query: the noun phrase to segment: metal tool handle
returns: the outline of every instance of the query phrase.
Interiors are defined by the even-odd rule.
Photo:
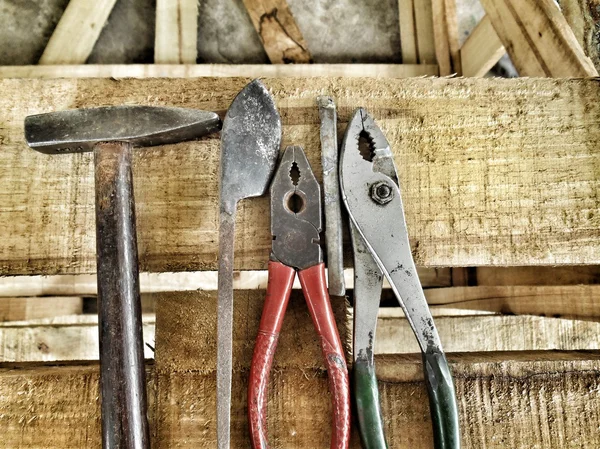
[[[327,368],[333,408],[333,428],[330,449],[345,449],[349,447],[351,418],[350,409],[350,400],[349,379],[345,356],[335,321],[326,285],[324,263],[299,271],[299,277],[305,297],[312,319],[321,341],[322,350]]]
[[[147,406],[139,280],[132,174],[131,169],[131,145],[124,143],[104,143],[95,145],[96,223],[98,292],[99,334],[100,345],[102,440],[104,449],[150,448]]]
[[[387,449],[388,447],[385,437],[380,405],[378,388],[374,365],[371,365],[364,361],[359,360],[354,362],[353,371],[353,383],[359,429],[363,449]]]
[[[455,392],[451,374],[446,357],[443,352],[428,352],[423,354],[423,363],[426,383],[429,393],[430,411],[433,425],[434,435],[434,443],[436,449],[460,449],[460,443],[459,420],[458,410]]]
[[[270,261],[268,267],[269,276],[266,296],[253,355],[250,372],[248,388],[248,411],[250,435],[253,449],[268,449],[266,418],[267,391],[271,367],[284,317],[287,307],[295,274],[294,269],[278,262]]]

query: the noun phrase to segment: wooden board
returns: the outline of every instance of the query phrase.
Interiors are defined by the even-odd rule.
[[[19,362],[45,362],[82,360],[99,360],[99,352],[98,320],[96,315],[75,315],[56,318],[0,323],[0,363]],[[155,321],[154,316],[145,315],[143,319],[144,353],[146,359],[154,359],[154,347]],[[38,298],[38,302],[44,301]]]
[[[555,353],[549,358],[545,352],[520,354],[478,354],[450,358],[459,400],[463,449],[505,449],[507,438],[514,449],[563,449],[569,447],[596,449],[599,445],[600,376],[600,361],[597,353]],[[61,449],[66,447],[95,448],[100,445],[100,431],[97,366],[64,366],[0,370],[0,425],[3,430],[2,444],[6,447]],[[155,374],[151,369],[149,377],[150,419],[155,448],[191,447],[214,448],[216,435],[214,413],[215,393],[215,375],[192,371]],[[269,432],[272,439],[285,448],[329,448],[330,420],[331,415],[325,373],[312,369],[287,368],[275,372],[270,386],[269,401]],[[406,448],[429,449],[433,447],[427,397],[418,356],[382,356],[376,360],[386,430],[390,449]],[[245,372],[234,376],[233,444],[237,448],[249,448],[245,410]],[[354,428],[352,449],[360,449],[360,444]]]
[[[589,321],[531,316],[486,315],[472,316],[435,316],[434,320],[445,351],[466,353],[490,351],[494,352],[511,351],[550,350],[599,350],[600,346],[597,336],[600,332],[600,323]],[[382,308],[380,310],[375,341],[375,354],[386,354],[418,353],[419,349],[413,332],[400,309]]]
[[[481,0],[483,5],[500,39],[507,50],[520,76],[557,77],[574,77],[599,76],[591,61],[585,54],[564,17],[553,0]]]
[[[302,63],[312,63],[312,57],[302,34],[294,18],[286,0],[242,0],[245,6],[271,63],[275,64]]]
[[[461,56],[463,75],[467,77],[484,77],[506,52],[504,46],[498,36],[491,22],[490,18],[486,15],[482,19],[466,40],[460,50]]]
[[[418,56],[419,63],[428,64],[437,64],[436,59],[436,54],[433,23],[432,0],[420,0],[417,7],[414,8],[414,15]]]
[[[83,303],[83,298],[78,296],[64,296],[60,297],[47,297],[43,298],[31,297],[0,297],[0,322],[4,322],[30,320],[68,315],[76,315],[82,313]]]
[[[40,59],[38,64],[84,64],[91,53],[106,21],[117,0],[70,0],[68,5],[50,39]]]
[[[158,64],[195,64],[197,57],[198,27],[198,0],[156,0],[156,17],[154,62]]]
[[[474,277],[472,285],[485,286],[535,286],[552,285],[556,286],[586,284],[600,284],[600,266],[596,265],[590,265],[588,266],[560,266],[538,267],[477,267],[474,271]]]
[[[145,65],[135,64],[117,65],[17,66],[0,66],[0,78],[155,78],[159,77],[174,78],[221,77],[319,77],[327,76],[334,77],[373,77],[396,78],[417,77],[430,75],[435,76],[439,74],[437,65],[431,64],[309,64],[288,65],[244,64],[235,65],[223,64],[203,64],[171,65],[167,64]]]
[[[415,22],[414,4],[413,0],[398,0],[399,20],[400,40],[403,64],[416,64],[418,61],[418,57]]]
[[[341,133],[355,108],[362,105],[371,111],[390,141],[397,163],[415,263],[425,266],[527,265],[542,264],[591,264],[600,262],[598,201],[600,129],[597,125],[600,108],[594,99],[600,94],[597,80],[536,80],[422,79],[402,80],[289,78],[264,80],[276,98],[283,120],[283,145],[303,145],[318,179],[321,175],[316,95],[330,92],[337,100]],[[169,105],[207,109],[223,113],[248,79],[205,78],[194,80],[103,80],[99,79],[57,80],[1,80],[0,108],[5,111],[0,128],[0,227],[5,231],[0,246],[0,274],[85,273],[95,270],[93,167],[90,154],[51,156],[35,153],[23,142],[23,122],[25,115],[63,109],[116,104]],[[213,135],[197,141],[134,152],[134,171],[139,251],[142,271],[214,270],[217,262],[217,215],[219,136]],[[240,202],[236,239],[236,269],[265,269],[270,248],[268,197]]]
[[[600,320],[600,285],[566,285],[564,286],[481,286],[432,289],[425,290],[429,304],[447,308],[458,308],[463,310],[480,311],[488,311],[507,314],[520,314],[571,317]]]

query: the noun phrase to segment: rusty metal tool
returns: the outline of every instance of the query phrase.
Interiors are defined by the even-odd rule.
[[[345,296],[345,291],[343,257],[342,226],[338,161],[337,120],[337,112],[334,100],[328,96],[318,96],[317,101],[321,123],[320,133],[321,145],[321,152],[323,171],[324,207],[325,219],[325,241],[327,260],[329,294],[333,296]]]
[[[281,121],[273,99],[261,81],[253,80],[234,99],[227,112],[223,125],[221,144],[220,185],[220,213],[218,291],[217,356],[217,445],[219,449],[230,449],[230,422],[232,367],[233,288],[234,235],[237,204],[242,199],[259,196],[265,193],[274,170],[281,140]]]
[[[147,407],[135,216],[131,163],[133,147],[168,144],[196,138],[219,130],[220,122],[218,116],[211,112],[177,108],[134,106],[121,106],[63,111],[30,116],[25,119],[25,138],[30,147],[43,153],[60,154],[93,151],[95,167],[96,222],[98,294],[101,388],[102,441],[104,448],[150,448]]]
[[[389,143],[369,113],[361,108],[356,111],[347,128],[341,150],[340,179],[343,201],[349,213],[355,262],[354,317],[353,353],[354,357],[354,396],[356,400],[359,429],[364,449],[380,449],[387,448],[383,430],[373,355],[376,328],[383,276],[387,278],[414,332],[422,353],[426,384],[428,389],[435,445],[437,449],[460,449],[459,424],[457,402],[451,373],[419,280],[411,252],[397,172]],[[366,144],[361,151],[361,141]]]
[[[320,338],[323,355],[327,367],[330,389],[332,396],[333,424],[330,448],[335,449],[348,448],[350,436],[350,402],[349,379],[345,357],[331,306],[326,284],[322,250],[320,244],[321,218],[321,195],[319,185],[301,147],[289,146],[284,152],[271,186],[271,221],[272,249],[268,267],[269,278],[263,311],[255,344],[249,379],[248,406],[250,433],[253,449],[268,449],[266,422],[267,389],[271,367],[294,279],[297,272],[313,323]]]

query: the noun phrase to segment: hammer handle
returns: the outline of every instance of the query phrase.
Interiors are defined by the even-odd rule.
[[[144,358],[135,215],[131,161],[132,147],[126,143],[101,143],[94,146],[96,197],[96,224],[99,328],[101,379],[101,404],[103,449],[144,449],[150,447],[148,422]]]

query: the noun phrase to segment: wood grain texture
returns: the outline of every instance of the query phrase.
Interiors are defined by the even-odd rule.
[[[294,18],[286,0],[242,0],[245,6],[271,63],[275,64],[292,63],[312,63],[312,57],[309,51],[305,40]]]
[[[520,76],[557,77],[574,77],[599,76],[590,59],[586,56],[569,25],[553,0],[481,0],[483,5],[499,37],[510,56]]]
[[[467,77],[484,77],[506,52],[506,51],[493,26],[489,16],[485,15],[466,40],[461,49],[460,48],[463,75]]]
[[[556,286],[479,286],[467,287],[437,288],[425,290],[429,305],[447,308],[455,308],[474,311],[487,311],[506,314],[529,315],[542,315],[554,317],[572,317],[586,319],[600,319],[600,285],[560,285]]]
[[[0,363],[45,362],[82,360],[99,360],[99,341],[97,315],[74,315],[64,317],[0,323]],[[154,359],[154,350],[155,321],[154,316],[144,315],[143,319],[144,355],[146,359]]]
[[[450,76],[453,72],[452,63],[450,53],[450,47],[448,31],[448,25],[447,21],[445,0],[432,0],[432,13],[434,40],[436,59],[440,72],[440,76]]]
[[[560,0],[561,9],[565,17],[575,36],[586,54],[592,61],[597,71],[600,66],[600,56],[599,37],[597,33],[597,28],[600,21],[600,0]]]
[[[436,51],[434,35],[433,15],[432,4],[433,0],[419,0],[418,4],[414,9],[416,36],[418,56],[418,62],[421,64],[437,64],[436,57]]]
[[[523,80],[441,79],[382,80],[366,79],[264,79],[278,105],[283,121],[283,145],[302,144],[318,180],[321,176],[316,95],[328,93],[336,98],[341,131],[358,105],[369,109],[387,136],[396,157],[413,254],[419,266],[439,266],[567,264],[600,264],[598,188],[600,184],[600,130],[597,126],[600,108],[595,100],[600,93],[598,80]],[[205,78],[192,80],[155,79],[145,80],[1,80],[0,110],[5,111],[0,127],[0,226],[4,231],[0,246],[0,275],[21,274],[89,273],[95,270],[93,167],[90,154],[48,156],[29,150],[23,139],[23,122],[25,115],[56,110],[116,104],[170,105],[214,110],[222,114],[248,79]],[[134,151],[134,176],[140,260],[142,271],[215,270],[217,259],[217,178],[220,145],[218,134],[197,141]],[[268,197],[239,203],[236,240],[236,269],[265,269],[270,248]]]
[[[4,297],[0,298],[0,322],[32,320],[43,318],[48,318],[66,315],[76,315],[82,313],[83,305],[83,298],[76,296],[65,296],[61,297],[47,297],[43,298],[31,297]]]
[[[400,41],[402,56],[402,64],[416,64],[418,61],[418,56],[415,24],[414,1],[412,0],[398,0],[399,19]]]
[[[91,53],[105,23],[117,0],[70,0],[38,63],[43,64],[84,64]]]
[[[527,449],[537,447],[548,449],[580,448],[595,449],[600,445],[597,429],[600,424],[600,376],[600,361],[597,353],[532,353],[475,354],[449,357],[455,380],[461,423],[462,442],[465,449],[506,449],[508,440],[512,449]],[[0,424],[3,430],[2,446],[13,448],[94,448],[100,445],[100,433],[97,366],[63,366],[0,370]],[[149,371],[149,413],[155,448],[195,447],[214,448],[216,435],[215,420],[215,381],[213,373],[186,371],[155,374],[152,366]],[[269,395],[269,432],[274,443],[285,448],[329,448],[329,411],[326,374],[319,370],[290,367],[274,372]],[[433,445],[427,398],[419,357],[395,355],[376,357],[385,428],[390,448],[430,449]],[[232,442],[236,448],[249,448],[245,409],[245,371],[236,373],[234,380]],[[351,448],[359,449],[360,445],[355,428]]]
[[[197,57],[198,27],[198,0],[156,0],[156,22],[155,35],[154,62],[158,64],[195,64]]]
[[[472,285],[485,286],[542,286],[546,285],[559,286],[586,284],[600,284],[600,266],[596,265],[581,266],[557,266],[535,267],[531,266],[517,267],[477,267],[475,270],[475,277]]]
[[[17,66],[0,66],[0,78],[158,78],[233,77],[321,77],[325,76],[336,77],[371,77],[400,78],[438,75],[438,67],[434,64],[301,64],[296,65],[290,64],[285,65],[279,64],[272,65],[264,64],[240,64],[236,65],[222,64],[187,64],[176,65],[168,64],[144,65],[129,64],[122,65]]]
[[[101,446],[100,432],[99,365],[77,365],[51,367],[43,366],[31,368],[5,368],[0,370],[0,424],[3,430],[3,436],[0,446],[6,448],[97,448]],[[147,372],[148,403],[149,419],[152,427],[154,423],[155,381],[152,368],[150,366]]]
[[[482,316],[436,316],[434,320],[445,351],[465,353],[473,352],[532,351],[555,350],[599,350],[600,346],[597,336],[600,332],[600,323],[589,321],[531,316],[481,315]],[[380,309],[375,340],[375,354],[386,354],[418,353],[419,349],[414,334],[401,310],[389,308]]]

